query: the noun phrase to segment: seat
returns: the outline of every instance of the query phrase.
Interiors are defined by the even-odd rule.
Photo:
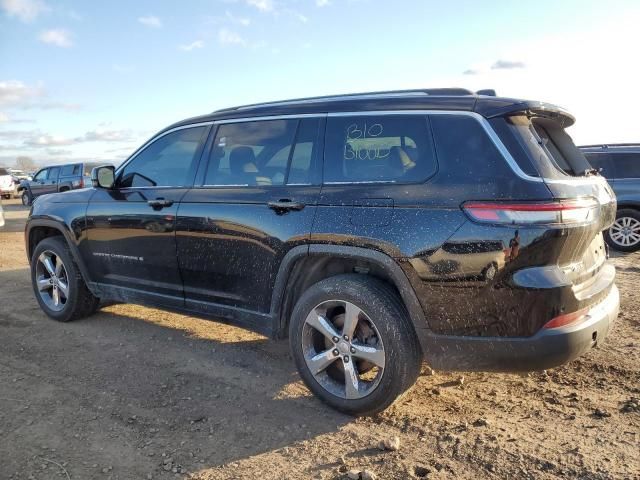
[[[233,182],[239,184],[255,184],[258,171],[256,164],[256,160],[254,152],[252,148],[247,146],[237,146],[231,152],[229,158],[229,167],[232,179]]]

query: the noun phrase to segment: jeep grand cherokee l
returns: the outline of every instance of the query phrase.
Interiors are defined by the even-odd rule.
[[[614,268],[607,260],[602,233],[615,220],[616,200],[605,179],[595,174],[563,128],[575,123],[572,115],[550,104],[474,94],[463,89],[436,89],[312,98],[230,108],[173,124],[152,137],[119,167],[98,167],[92,173],[93,188],[44,196],[33,206],[25,231],[34,292],[42,309],[55,320],[68,321],[92,314],[101,299],[137,303],[235,323],[276,338],[289,337],[291,352],[303,380],[318,397],[339,410],[360,415],[381,411],[414,383],[424,358],[434,369],[515,372],[562,365],[603,341],[617,315],[619,300]]]

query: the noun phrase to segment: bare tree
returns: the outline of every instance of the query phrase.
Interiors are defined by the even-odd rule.
[[[25,156],[19,156],[16,160],[16,167],[21,170],[25,172],[29,172],[36,169],[36,165],[34,161],[31,157]]]

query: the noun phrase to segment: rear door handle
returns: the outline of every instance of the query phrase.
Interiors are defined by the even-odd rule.
[[[148,200],[147,202],[152,208],[157,209],[162,209],[162,208],[171,206],[174,202],[173,200],[169,200],[162,198],[158,198],[154,200]]]
[[[302,210],[305,206],[305,204],[300,202],[296,202],[286,199],[282,199],[278,201],[271,201],[267,204],[269,208],[273,209],[276,213],[280,214],[285,213],[292,210],[298,211]]]

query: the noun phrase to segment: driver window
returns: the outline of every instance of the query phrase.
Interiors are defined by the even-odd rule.
[[[148,146],[126,165],[120,174],[118,184],[119,188],[140,187],[160,187],[168,186],[173,187],[188,186],[192,169],[196,160],[196,153],[207,127],[203,126],[183,129],[162,136]]]
[[[43,169],[34,176],[33,180],[38,181],[42,181],[46,179],[47,177],[48,169]]]

